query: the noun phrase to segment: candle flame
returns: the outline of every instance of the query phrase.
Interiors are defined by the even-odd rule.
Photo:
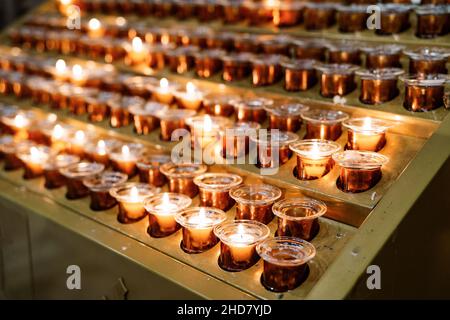
[[[162,199],[162,205],[164,206],[168,206],[166,205],[170,204],[170,200],[169,195],[168,193],[164,193]]]
[[[32,161],[36,161],[39,160],[40,156],[41,156],[40,152],[37,148],[33,146],[32,148],[31,146],[30,153],[31,159]]]
[[[132,40],[132,47],[134,51],[139,52],[143,50],[143,45],[142,40],[138,37],[134,37]]]
[[[163,89],[167,89],[169,85],[169,83],[167,79],[166,78],[162,78],[161,80],[160,78],[160,87]]]
[[[207,217],[205,208],[201,207],[203,208],[200,208],[200,209],[197,216],[200,223]]]
[[[95,18],[93,18],[89,20],[88,25],[89,29],[93,31],[99,30],[101,27],[101,22],[97,19]]]
[[[191,82],[188,82],[186,85],[186,92],[189,94],[193,94],[195,93],[197,89],[195,85]]]
[[[85,135],[83,131],[79,130],[77,132],[76,130],[75,136],[75,140],[81,143],[82,142],[85,140]]]
[[[119,16],[121,17],[117,17],[115,20],[116,25],[119,26],[124,26],[127,22],[127,20],[123,17]]]
[[[83,69],[79,64],[75,64],[72,68],[72,73],[74,78],[79,79],[83,77]]]
[[[238,224],[237,230],[237,234],[241,236],[245,234],[245,229],[243,225],[242,224]]]
[[[125,146],[122,146],[122,154],[124,157],[128,157],[130,154],[130,150],[128,146],[127,145],[123,145]]]
[[[169,44],[170,40],[170,39],[169,35],[165,34],[166,35],[162,35],[161,40],[161,44],[165,45]]]
[[[105,140],[99,140],[97,144],[97,153],[100,155],[105,155],[106,153],[106,145],[104,141]]]
[[[52,137],[55,139],[61,139],[64,133],[64,130],[62,126],[58,124],[53,128],[52,135]]]
[[[14,122],[15,126],[20,128],[26,126],[28,122],[26,118],[21,114],[19,114],[15,116]]]
[[[60,3],[65,6],[70,5],[71,4],[71,0],[60,0]]]
[[[138,202],[139,200],[139,189],[138,191],[137,187],[133,186],[130,191],[130,201],[133,202]]]
[[[208,132],[212,130],[212,120],[210,116],[209,115],[205,115],[203,123],[203,130]]]
[[[314,158],[318,158],[320,155],[320,149],[318,143],[313,143],[310,151],[311,153],[311,157]]]
[[[372,119],[369,117],[365,117],[367,118],[364,118],[363,126],[363,130],[368,130],[372,129]]]
[[[47,116],[47,120],[51,122],[55,122],[57,119],[57,115],[53,113],[52,113]]]
[[[57,73],[64,73],[66,70],[66,62],[62,59],[58,59],[56,62],[55,66]]]

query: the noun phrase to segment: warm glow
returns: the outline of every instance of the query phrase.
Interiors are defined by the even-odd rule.
[[[129,157],[130,155],[130,150],[128,146],[127,145],[123,145],[125,146],[122,146],[122,155],[125,157]]]
[[[313,143],[310,151],[311,157],[311,158],[316,159],[316,158],[320,158],[320,149],[317,143]]]
[[[64,129],[63,128],[61,125],[57,124],[53,129],[52,134],[52,138],[57,139],[61,139],[64,133]]]
[[[88,26],[91,31],[95,31],[100,29],[101,27],[101,23],[98,19],[94,18],[93,18],[89,20],[88,25]]]
[[[106,153],[106,145],[104,141],[103,140],[99,140],[97,144],[97,153],[100,155],[105,155]]]
[[[77,132],[76,130],[75,136],[75,140],[80,143],[84,142],[85,139],[85,135],[83,131],[79,130]]]
[[[74,78],[79,79],[83,77],[83,69],[80,65],[76,64],[72,67],[72,73]]]
[[[23,115],[19,114],[17,116],[16,114],[14,121],[14,125],[19,128],[25,127],[28,123],[28,121]]]
[[[55,122],[57,119],[57,115],[53,113],[49,114],[48,113],[47,120],[51,122]]]
[[[165,206],[169,206],[170,204],[170,199],[168,193],[164,193],[162,199],[162,205]]]
[[[200,208],[200,210],[199,210],[197,218],[198,218],[199,224],[204,220],[205,220],[207,216],[206,213],[205,209],[204,208]]]
[[[138,37],[134,37],[132,40],[132,47],[135,52],[139,52],[143,50],[143,45],[142,40]]]
[[[170,41],[170,39],[169,35],[162,35],[161,40],[161,44],[166,45],[168,45]]]
[[[370,117],[366,117],[365,119],[364,117],[363,128],[361,129],[366,130],[371,130],[372,128],[372,119]]]
[[[123,17],[117,17],[115,21],[116,25],[119,26],[124,26],[127,22],[125,18]]]
[[[58,59],[56,62],[55,66],[57,74],[58,73],[64,73],[66,70],[66,62],[62,59]]]
[[[203,126],[203,130],[208,132],[212,130],[212,120],[210,116],[209,115],[205,115],[204,117]]]
[[[35,147],[31,147],[30,152],[30,156],[32,161],[36,162],[37,160],[38,162],[41,155],[39,150]]]
[[[67,6],[71,4],[71,0],[60,0],[61,5]]]
[[[193,94],[195,93],[197,89],[195,85],[191,82],[188,82],[186,85],[186,92],[189,94]]]
[[[134,186],[133,186],[130,191],[130,202],[139,202],[139,190]]]
[[[160,88],[163,89],[167,89],[169,85],[169,83],[167,79],[166,78],[162,78],[160,81]]]

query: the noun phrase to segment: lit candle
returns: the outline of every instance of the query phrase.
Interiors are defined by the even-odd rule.
[[[297,154],[297,160],[296,175],[299,180],[311,180],[318,179],[326,175],[333,167],[332,155],[341,149],[340,145],[332,141],[311,139],[312,140],[303,140],[290,145],[290,149]]]
[[[232,124],[230,120],[224,117],[216,116],[203,115],[201,116],[193,117],[186,120],[186,122],[190,128],[192,137],[192,148],[199,147],[203,149],[204,148],[220,140],[219,132]]]
[[[77,130],[75,133],[74,137],[71,139],[69,153],[83,157],[84,155],[84,148],[87,141],[86,134],[81,130]]]
[[[357,118],[348,120],[343,123],[344,126],[348,128],[348,138],[347,149],[352,150],[361,150],[378,152],[386,145],[386,130],[394,124],[380,119],[375,119],[368,117],[364,118]]]
[[[154,99],[158,101],[159,102],[164,103],[169,105],[173,102],[174,96],[174,90],[176,90],[177,86],[173,84],[169,84],[169,81],[165,78],[161,78],[158,86],[152,89]]]
[[[117,140],[113,139],[108,139],[104,140],[102,139],[94,143],[89,144],[85,149],[87,156],[90,160],[95,162],[104,164],[105,166],[109,165],[109,153],[113,150],[118,148],[121,146],[121,142]]]
[[[181,246],[184,251],[188,253],[198,253],[203,252],[211,248],[217,244],[218,240],[213,231],[213,228],[217,225],[226,220],[226,213],[219,209],[204,207],[196,207],[183,210],[175,215],[175,219],[183,228],[183,238]]]
[[[66,142],[64,141],[64,137],[66,134],[66,129],[63,128],[60,124],[56,124],[53,129],[52,129],[50,138],[51,142],[51,148],[58,152],[65,149],[66,147]]]
[[[28,133],[27,128],[28,128],[30,124],[30,120],[25,117],[25,116],[21,114],[17,114],[14,118],[13,125],[12,127],[14,132],[15,137],[19,139],[27,139],[28,137]]]
[[[83,86],[86,83],[87,79],[85,72],[82,67],[78,64],[75,64],[72,68],[72,83],[79,86]]]
[[[131,151],[129,145],[123,145],[120,152],[115,152],[110,155],[113,167],[116,170],[128,174],[129,178],[135,175],[137,171],[136,163],[138,159],[139,155],[135,150]]]
[[[174,163],[170,162],[162,165],[160,168],[161,173],[167,177],[169,181],[169,188],[170,192],[179,193],[184,194],[192,198],[198,194],[199,190],[197,186],[194,182],[194,178],[199,175],[205,173],[207,170],[207,166],[203,164],[189,163]]]
[[[192,82],[188,82],[186,85],[185,91],[180,91],[176,92],[176,96],[179,107],[182,108],[188,109],[197,110],[202,106],[203,98],[203,94]]]
[[[180,228],[179,224],[175,221],[175,214],[187,208],[193,202],[187,195],[172,193],[161,193],[163,194],[156,195],[147,199],[144,204],[146,209],[149,214],[149,222],[148,233],[153,237],[164,237],[174,233]]]
[[[88,25],[88,35],[93,38],[99,38],[103,36],[105,32],[101,22],[97,19],[95,18],[93,18],[89,20]]]
[[[56,62],[55,66],[55,70],[54,75],[55,80],[64,81],[66,81],[68,76],[66,62],[62,59],[58,59]]]
[[[148,45],[147,45],[143,43],[141,38],[137,37],[133,37],[131,44],[131,47],[129,46],[126,47],[128,53],[126,62],[131,65],[135,65],[144,63],[147,60],[148,56]]]
[[[137,183],[128,183],[112,188],[110,191],[111,196],[115,198],[118,201],[119,205],[118,221],[122,223],[130,223],[135,222],[141,219],[146,216],[147,212],[144,206],[144,200],[149,197],[155,195],[159,190],[154,187],[147,184]]]
[[[260,259],[256,251],[256,244],[268,237],[270,233],[270,229],[265,225],[259,222],[247,220],[235,220],[235,221],[224,223],[215,227],[214,232],[221,242],[221,251],[218,262],[220,267],[228,271],[239,271],[247,269],[256,263]]]
[[[44,165],[48,159],[50,154],[50,150],[46,147],[42,146],[37,147],[33,145],[30,149],[23,153],[19,153],[18,157],[23,161],[25,170],[24,173],[24,179],[31,179],[36,178],[43,175]]]

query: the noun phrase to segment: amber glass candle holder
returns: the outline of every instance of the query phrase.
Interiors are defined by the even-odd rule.
[[[425,47],[421,48],[409,50],[405,50],[404,54],[409,57],[409,74],[419,74],[423,75],[434,74],[447,74],[448,71],[446,67],[446,64],[450,55],[450,50],[443,48],[432,48]]]
[[[137,96],[142,98],[145,99],[149,98],[150,94],[150,86],[156,84],[156,79],[148,77],[134,76],[136,77],[130,77],[124,80],[124,85],[126,92],[127,95],[133,96]]]
[[[216,237],[220,239],[221,243],[220,256],[219,254],[218,262],[219,266],[223,269],[230,272],[236,272],[248,269],[257,263],[260,258],[256,250],[256,245],[267,238],[270,233],[270,229],[265,225],[257,221],[245,220],[234,220],[236,221],[226,222],[215,227],[214,230]]]
[[[23,167],[23,163],[18,156],[18,154],[26,152],[32,147],[35,146],[35,143],[27,140],[23,141],[13,141],[9,143],[1,144],[0,147],[0,151],[2,152],[4,159],[4,171],[11,171],[19,169]]]
[[[197,113],[193,110],[179,109],[169,109],[163,112],[157,112],[156,115],[160,120],[160,139],[163,141],[171,141],[173,133],[178,129],[190,130],[185,120],[195,115]]]
[[[102,91],[96,96],[90,96],[86,97],[87,109],[88,117],[89,121],[94,122],[100,122],[106,119],[110,116],[110,108],[107,101],[117,101],[121,98],[117,93],[107,92]]]
[[[224,158],[228,159],[232,159],[239,158],[244,156],[248,153],[250,145],[250,136],[255,136],[260,128],[260,124],[255,122],[237,122],[232,126],[221,131],[220,136],[221,134],[222,149],[221,153]]]
[[[378,152],[386,145],[386,131],[395,124],[385,120],[367,117],[365,118],[354,118],[344,121],[343,124],[348,130],[348,141],[346,147],[349,150],[358,150]]]
[[[14,142],[14,138],[13,136],[8,134],[4,135],[2,135],[4,134],[0,135],[0,160],[3,160],[5,156],[4,149],[7,149],[12,147]],[[2,125],[0,123],[0,132],[2,131],[1,128]],[[2,112],[0,108],[0,113]],[[1,105],[0,107],[1,109]]]
[[[392,100],[398,96],[399,92],[397,85],[398,77],[404,73],[403,69],[395,68],[382,68],[384,69],[358,70],[355,72],[360,78],[361,83],[359,100],[363,103],[373,105],[384,103]]]
[[[328,98],[332,98],[336,96],[344,96],[352,92],[356,88],[355,77],[355,71],[359,68],[353,65],[347,64],[323,64],[321,65],[316,65],[316,69],[320,72],[320,94],[324,97]]]
[[[287,103],[285,104],[277,105],[265,108],[269,115],[269,129],[278,129],[282,131],[296,132],[300,130],[302,121],[301,114],[309,109],[309,107],[305,105],[298,103]]]
[[[151,87],[152,97],[155,101],[165,104],[170,105],[174,100],[174,94],[178,89],[179,91],[179,85],[173,82],[169,82],[166,78],[162,78],[160,81],[159,86],[155,85]]]
[[[438,108],[444,106],[445,85],[448,80],[447,75],[437,74],[433,75],[406,75],[399,78],[405,83],[405,93],[403,105],[407,110],[415,112],[430,111]]]
[[[167,110],[168,106],[164,104],[156,102],[149,102],[144,105],[134,105],[129,107],[129,111],[133,117],[134,123],[134,130],[137,134],[142,135],[147,135],[152,131],[159,127],[159,119],[160,118],[156,117],[157,112],[163,112]]]
[[[33,125],[37,115],[33,112],[28,112],[20,111],[16,113],[11,113],[2,115],[1,119],[1,123],[2,123],[6,132],[14,136],[18,139],[27,139],[29,136],[29,128]]]
[[[364,151],[356,151],[351,150],[342,152],[333,154],[333,159],[341,168],[339,177],[336,183],[337,186],[341,191],[349,193],[358,193],[366,191],[374,187],[382,178],[382,166],[388,162],[389,158],[376,152]]]
[[[250,33],[236,33],[234,37],[234,51],[238,52],[239,53],[257,53],[261,51],[260,44],[261,39],[259,35]]]
[[[281,65],[284,69],[284,73],[285,77],[284,86],[285,90],[290,91],[304,91],[308,90],[314,86],[317,82],[317,76],[315,68],[314,69],[315,60],[309,59],[300,59],[298,60],[286,60],[281,62]]]
[[[60,169],[60,173],[66,178],[66,199],[73,200],[85,197],[89,194],[89,189],[83,184],[83,180],[90,177],[94,176],[100,173],[104,170],[104,165],[99,163],[79,162]]]
[[[188,163],[181,163],[177,164],[171,162],[164,164],[160,167],[160,171],[166,176],[169,181],[169,191],[175,193],[179,193],[184,194],[192,198],[198,194],[199,190],[197,186],[194,182],[195,177],[204,173],[207,171],[207,166],[202,164]]]
[[[423,5],[415,8],[417,19],[416,36],[420,38],[433,38],[437,36],[441,36],[446,34],[450,32],[450,27],[449,23],[450,15],[448,8],[448,6],[442,5],[438,6],[432,5]]]
[[[367,5],[353,4],[351,5],[338,5],[337,8],[338,13],[337,16],[338,31],[345,33],[351,33],[363,31],[367,29],[367,20],[369,16],[369,13],[367,13]]]
[[[236,174],[224,173],[205,173],[194,178],[194,183],[198,186],[199,190],[200,206],[213,207],[226,211],[230,209],[235,203],[234,199],[230,197],[229,192],[231,189],[236,187],[242,183],[242,178]]]
[[[184,47],[180,47],[172,51],[166,52],[166,57],[168,61],[168,65],[171,72],[181,74],[185,73],[190,70],[195,66],[195,62],[194,55],[199,51],[198,47],[192,46],[186,46]]]
[[[185,87],[185,89],[179,90],[175,92],[176,101],[179,107],[184,109],[197,110],[201,108],[203,103],[204,96],[208,93],[205,91],[200,89],[191,82],[188,82]]]
[[[375,33],[381,35],[386,35],[397,34],[402,32],[406,30],[410,27],[410,23],[409,18],[410,14],[411,6],[402,4],[379,4],[380,16],[380,28],[375,30]]]
[[[272,209],[274,213],[278,218],[278,227],[276,232],[276,236],[284,236],[293,237],[305,240],[310,241],[318,234],[320,227],[319,222],[319,218],[326,213],[327,209],[326,204],[318,200],[307,198],[293,198],[289,199],[285,199],[275,203]]]
[[[278,35],[274,36],[262,36],[259,41],[261,50],[264,54],[271,55],[278,55],[289,56],[291,47],[293,40],[292,36],[284,35]]]
[[[44,186],[48,189],[54,189],[62,187],[66,184],[66,180],[64,176],[59,171],[64,168],[76,164],[81,160],[78,156],[66,154],[61,154],[59,155],[51,156],[45,164],[44,167],[44,175],[45,181]]]
[[[147,229],[147,233],[154,238],[159,238],[166,237],[178,231],[181,227],[175,219],[175,215],[189,207],[193,201],[187,196],[182,194],[172,193],[162,193],[146,199],[144,203],[145,208],[149,214],[149,225]]]
[[[296,142],[290,145],[291,150],[297,155],[297,165],[294,171],[294,175],[300,180],[314,180],[322,178],[330,172],[334,165],[332,158],[332,155],[341,149],[340,145],[332,141],[315,139],[307,139]]]
[[[223,67],[223,71],[222,78],[228,82],[241,80],[247,77],[251,74],[252,70],[252,61],[255,56],[250,53],[235,53],[227,55],[222,58]]]
[[[136,222],[144,218],[147,214],[144,204],[145,199],[155,195],[160,190],[148,184],[130,182],[114,187],[110,189],[110,195],[115,198],[118,204],[118,216],[117,218],[120,223],[127,224]]]
[[[349,115],[341,111],[327,110],[315,109],[311,109],[303,113],[302,112],[302,117],[306,124],[306,132],[305,139],[313,139],[330,140],[335,141],[341,136],[342,132],[342,122],[348,119]]]
[[[33,146],[23,152],[18,152],[17,156],[23,163],[24,167],[24,171],[23,178],[27,180],[30,179],[34,179],[43,176],[45,163],[47,162],[50,156],[51,151],[49,147],[45,146]]]
[[[261,277],[261,283],[266,289],[275,292],[283,292],[294,289],[301,285],[307,279],[309,272],[307,262],[314,258],[316,251],[315,247],[307,241],[292,237],[276,237],[274,238],[269,238],[257,245],[257,252],[264,261],[264,268]]]
[[[335,24],[336,20],[336,4],[332,3],[317,3],[309,2],[311,3],[306,3],[304,11],[304,25],[306,30],[322,30],[330,27]]]
[[[273,217],[272,207],[273,203],[281,197],[282,193],[279,188],[271,185],[263,184],[256,185],[243,185],[230,190],[230,195],[236,202],[236,214],[235,219],[240,220],[244,219],[257,221],[266,224],[272,221]]]
[[[245,10],[246,16],[246,20],[250,26],[258,26],[272,22],[272,8],[264,3],[262,2],[255,2],[251,1],[251,2],[247,1],[247,2],[244,1],[243,5]]]
[[[102,139],[95,142],[88,143],[85,148],[85,157],[90,161],[100,163],[105,165],[105,167],[108,167],[110,163],[109,154],[115,150],[121,147],[121,142],[117,140],[113,139]]]
[[[132,106],[142,106],[145,104],[145,100],[139,97],[135,96],[123,96],[122,99],[118,100],[113,99],[108,101],[108,105],[110,109],[110,113],[111,113],[109,122],[111,127],[115,128],[119,128],[127,126],[132,122],[132,116],[129,110]]]
[[[347,64],[360,65],[362,61],[361,60],[361,51],[358,45],[354,42],[349,42],[344,41],[340,42],[336,42],[328,44],[328,57],[329,63],[343,64]]]
[[[88,102],[87,98],[96,96],[98,94],[98,90],[91,88],[73,87],[71,93],[69,97],[69,112],[75,115],[83,115],[87,113],[87,108]]]
[[[125,144],[119,149],[117,149],[111,153],[109,155],[112,166],[114,170],[127,174],[130,178],[134,176],[137,172],[137,162],[141,155],[144,150],[142,144]]]
[[[171,158],[170,155],[153,153],[149,153],[145,154],[137,161],[137,165],[139,176],[139,181],[143,183],[148,183],[156,187],[162,187],[167,181],[166,177],[161,173],[160,168],[163,164],[170,162]]]
[[[222,8],[223,14],[222,18],[224,23],[228,24],[232,24],[244,21],[246,17],[246,10],[242,4],[246,1],[244,0],[220,0],[220,4]]]
[[[194,54],[195,62],[195,67],[196,73],[199,77],[204,78],[209,78],[214,75],[222,69],[222,58],[226,53],[225,51],[218,49],[211,49],[207,50],[204,50],[200,52]]]
[[[117,172],[104,172],[98,175],[84,179],[83,184],[89,189],[91,198],[90,205],[91,210],[96,211],[100,211],[107,210],[115,206],[117,203],[115,198],[111,196],[109,192],[111,188],[118,186],[126,182],[129,177],[125,174]]]
[[[397,68],[402,68],[400,60],[402,54],[403,46],[395,45],[377,45],[379,46],[362,47],[362,51],[365,53],[366,59],[365,65],[367,69]]]
[[[236,96],[223,93],[211,93],[204,97],[203,106],[206,114],[215,116],[219,116],[228,117],[234,114],[234,106],[233,102],[239,100],[239,96]]]
[[[265,108],[271,106],[275,102],[271,99],[265,98],[244,98],[234,102],[235,110],[235,116],[237,121],[242,122],[252,122],[263,123],[267,116]]]
[[[302,22],[303,14],[304,4],[300,2],[276,2],[272,8],[272,22],[274,26],[279,27],[288,27],[297,25]]]
[[[176,46],[172,43],[167,43],[169,44],[153,44],[149,49],[149,53],[148,66],[153,69],[158,70],[163,69],[166,65],[166,53],[175,50]]]
[[[262,55],[256,57],[252,62],[252,82],[254,86],[266,86],[274,84],[282,78],[281,55]]]
[[[85,149],[88,144],[95,138],[95,133],[90,131],[76,130],[78,131],[70,132],[68,139],[65,144],[66,148],[65,147],[65,152],[79,156],[81,158],[85,157]]]
[[[195,116],[187,119],[186,122],[190,128],[191,136],[191,146],[194,150],[196,147],[203,149],[214,144],[219,141],[220,135],[221,130],[231,126],[232,122],[228,118],[217,116],[201,115],[199,116]]]

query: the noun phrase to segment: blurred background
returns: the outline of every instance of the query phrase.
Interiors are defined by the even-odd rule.
[[[22,15],[37,5],[43,2],[43,0],[0,0],[0,30],[12,22],[18,17]]]

